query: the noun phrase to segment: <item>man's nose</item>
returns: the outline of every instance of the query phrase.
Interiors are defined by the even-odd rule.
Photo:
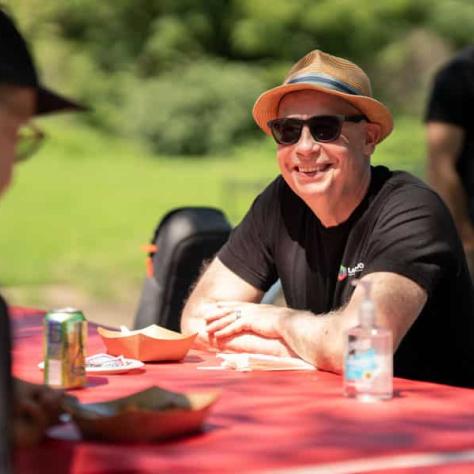
[[[303,156],[310,155],[315,153],[319,153],[320,149],[320,143],[314,139],[307,125],[305,125],[302,130],[300,138],[296,145],[296,152]]]

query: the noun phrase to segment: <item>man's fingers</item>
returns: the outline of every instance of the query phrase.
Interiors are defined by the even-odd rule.
[[[237,319],[231,323],[221,329],[214,332],[214,336],[218,339],[228,337],[243,332],[247,329],[245,324],[241,319]]]
[[[232,323],[236,320],[236,316],[234,312],[233,312],[225,316],[220,318],[214,321],[207,325],[206,329],[208,333],[214,333],[219,330],[220,330],[225,327]]]
[[[224,318],[234,313],[230,310],[225,310],[227,311],[221,311],[217,313],[208,314],[204,316],[204,320],[206,321],[206,324],[208,324],[218,320],[222,318]]]

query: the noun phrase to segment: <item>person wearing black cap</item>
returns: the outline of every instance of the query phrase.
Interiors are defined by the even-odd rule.
[[[83,106],[44,87],[39,80],[34,63],[24,39],[9,16],[0,8],[0,195],[5,191],[10,182],[14,164],[29,157],[37,148],[43,136],[42,132],[30,122],[34,116],[55,112],[64,111],[86,110]],[[12,380],[10,370],[10,352],[8,307],[0,296],[0,353],[1,357],[0,388],[0,417],[2,442],[0,465],[1,472],[8,472],[8,448],[9,438],[13,438],[14,445],[30,445],[39,441],[43,436],[45,429],[57,420],[60,410],[61,392],[42,385],[33,384],[17,379]],[[9,433],[11,425],[14,429]]]
[[[11,133],[2,133],[0,145],[2,154],[0,168],[0,194],[8,186],[13,164],[16,160],[22,160],[35,151],[43,136],[39,129],[29,124],[30,119],[34,116],[63,111],[86,110],[83,106],[48,89],[41,84],[26,43],[12,21],[5,12],[0,10],[0,91],[1,119],[3,123],[3,130],[7,130]]]

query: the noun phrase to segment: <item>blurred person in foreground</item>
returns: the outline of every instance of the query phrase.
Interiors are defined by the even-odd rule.
[[[358,310],[364,295],[363,287],[350,284],[356,278],[371,282],[378,324],[392,330],[394,342],[394,372],[396,376],[466,386],[473,385],[474,312],[467,266],[461,243],[449,211],[437,194],[421,181],[407,173],[369,164],[376,146],[390,134],[393,126],[391,113],[386,106],[372,97],[370,81],[364,71],[350,61],[316,50],[309,53],[292,67],[283,84],[263,93],[254,104],[253,116],[260,128],[277,142],[277,158],[281,174],[256,199],[246,215],[198,281],[183,310],[182,327],[185,332],[198,332],[198,345],[213,350],[298,356],[321,369],[338,373],[342,371],[345,330],[358,325]],[[259,304],[264,293],[279,277],[288,307]]]
[[[463,243],[472,277],[474,281],[474,121],[472,114],[474,107],[474,44],[459,52],[436,73],[428,102],[425,116],[428,158],[427,167],[427,175],[430,183],[443,198],[452,214]]]
[[[4,192],[10,183],[13,165],[17,162],[27,159],[36,149],[44,134],[30,121],[34,116],[57,111],[78,110],[82,107],[46,89],[39,83],[35,67],[24,40],[9,17],[0,8],[0,195]],[[2,408],[7,411],[1,422],[2,436],[12,436],[15,446],[28,446],[36,443],[42,438],[47,427],[56,422],[61,410],[62,391],[54,390],[44,385],[31,383],[10,377],[10,349],[8,309],[4,301],[0,296],[0,337],[3,374],[0,387]]]

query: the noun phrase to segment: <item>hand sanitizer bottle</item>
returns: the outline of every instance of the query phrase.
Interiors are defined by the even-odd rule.
[[[346,335],[344,359],[344,395],[368,402],[380,400],[386,400],[392,398],[393,392],[393,347],[391,330],[376,326],[374,304],[371,298],[371,282],[359,280],[353,283],[364,286],[365,296],[359,311],[359,325],[347,331]]]

